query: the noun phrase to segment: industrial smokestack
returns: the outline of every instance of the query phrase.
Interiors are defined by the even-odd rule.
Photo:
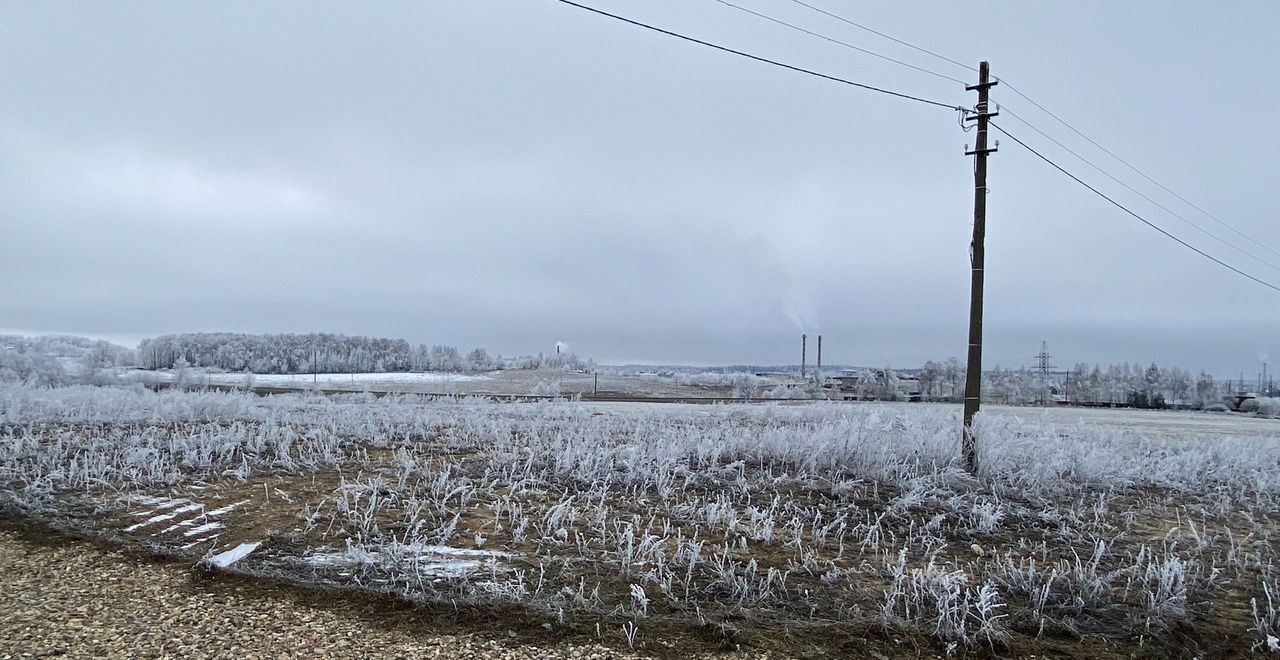
[[[815,377],[819,379],[821,378],[822,357],[822,335],[818,335],[817,342],[817,355],[815,373]]]
[[[806,369],[806,362],[807,358],[806,354],[807,348],[807,334],[802,334],[802,353],[801,374],[802,378],[805,377]]]

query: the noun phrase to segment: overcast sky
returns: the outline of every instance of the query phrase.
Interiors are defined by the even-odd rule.
[[[965,353],[973,177],[955,113],[788,72],[644,31],[549,0],[441,0],[397,3],[5,3],[0,9],[0,329],[24,332],[71,332],[127,340],[176,331],[335,332],[392,336],[514,354],[551,350],[558,339],[599,361],[713,364],[796,362],[800,331],[825,335],[826,362],[907,367]],[[989,58],[992,71],[1143,171],[1271,249],[1280,251],[1280,74],[1280,2],[1010,2],[974,3],[809,1],[966,63]],[[1046,340],[1057,363],[1149,361],[1252,377],[1261,358],[1280,358],[1280,295],[1182,249],[1063,177],[1006,139],[990,163],[986,365],[1023,366]],[[958,105],[975,102],[962,85],[904,68],[777,26],[711,0],[583,0],[594,6],[797,65]],[[1257,261],[1210,238],[1126,191],[1007,116],[996,121],[1168,230],[1262,279],[1280,282],[1280,259],[1164,194],[1001,86],[993,98],[1202,227],[1254,253]],[[745,6],[966,81],[976,75],[780,0],[734,0]]]

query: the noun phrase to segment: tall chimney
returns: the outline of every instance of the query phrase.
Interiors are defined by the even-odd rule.
[[[819,379],[821,378],[822,354],[822,335],[818,335],[817,342],[817,356],[815,373],[815,377]]]
[[[802,353],[801,374],[802,378],[805,377],[806,367],[807,335],[802,333]]]

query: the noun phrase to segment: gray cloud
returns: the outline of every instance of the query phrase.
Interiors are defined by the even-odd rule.
[[[0,11],[0,72],[8,99],[0,109],[0,192],[5,202],[0,325],[31,331],[74,331],[131,338],[178,330],[359,332],[515,352],[551,350],[558,339],[600,359],[707,363],[792,361],[799,329],[826,335],[831,362],[909,365],[964,353],[972,176],[954,115],[783,72],[627,28],[550,1],[474,3],[151,5],[10,5]],[[1278,249],[1274,126],[1277,6],[1259,1],[1224,12],[1194,3],[1001,4],[979,19],[965,7],[915,3],[857,9],[867,23],[967,60],[988,56],[997,72],[1189,198]],[[1280,310],[1270,292],[1196,258],[1070,183],[1009,143],[992,161],[988,262],[988,364],[1021,365],[1047,340],[1061,363],[1156,360],[1233,375],[1270,351]],[[811,67],[960,104],[973,102],[959,87],[751,20],[714,2],[600,2],[601,6]],[[1165,226],[1260,276],[1280,281],[1280,273],[1229,251],[1119,189],[1120,197]],[[928,66],[947,66],[774,3],[757,7]],[[1111,193],[1117,187],[1048,145],[1046,151]],[[1053,123],[1004,90],[996,97],[1048,130]],[[1002,124],[1039,145],[1045,142],[1007,116]]]

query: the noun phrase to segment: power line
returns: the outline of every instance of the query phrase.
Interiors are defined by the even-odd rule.
[[[755,55],[658,27],[568,0],[557,0],[558,2],[645,29],[763,63],[812,76],[892,96],[965,113],[965,108],[908,94],[853,81]],[[1148,220],[1104,193],[1042,154],[994,122],[989,122],[993,127],[1051,166],[1105,200],[1161,234],[1213,262],[1235,273],[1278,292],[1280,287],[1243,271],[1207,253]],[[896,42],[962,66],[968,66],[927,50],[889,36],[798,0],[791,1]],[[1136,191],[1023,119],[1009,113],[1058,145],[1131,190]],[[1099,148],[1136,171],[1138,170],[1067,124],[1021,92],[1016,92],[1021,96],[1058,120]],[[1175,193],[1161,186],[1167,191],[1204,213],[1208,214]],[[1194,226],[1191,222],[1169,210],[1170,213]],[[1142,195],[1146,199],[1167,211],[1165,207]],[[1160,185],[1144,174],[1145,178]],[[730,3],[719,0],[725,4],[736,7]]]
[[[1012,111],[1005,107],[1005,112],[1116,183],[1203,234],[1268,268],[1280,273],[1280,266],[1258,256],[1219,236],[1125,182]],[[875,52],[805,28],[726,0],[715,0],[719,3],[756,17],[820,39],[912,69],[962,84],[967,84],[965,81]],[[879,35],[921,50],[913,45],[876,31]],[[792,0],[816,11],[824,11],[799,0]],[[1015,93],[1031,102],[1036,103],[1014,88]],[[1237,233],[1241,233],[1225,223],[1218,221]],[[859,24],[853,24],[864,29],[871,29]],[[924,51],[936,56],[932,51]]]
[[[1149,182],[1201,214],[1240,237],[1279,258],[1279,251],[1238,229],[1160,182],[1084,133],[1003,78],[998,78],[1009,90],[1047,115],[1096,148],[1117,161]],[[802,0],[790,0],[795,4],[896,43],[974,72],[973,67],[936,52],[895,37],[809,3]],[[1038,132],[1044,133],[1010,111],[1008,112]],[[1262,261],[1269,266],[1276,268],[1269,263]],[[1144,195],[1145,200],[1152,201]],[[1060,146],[1066,147],[1054,140]]]
[[[1006,81],[1000,80],[1013,92],[1100,150],[1113,158],[1148,181],[1207,217],[1241,237],[1279,257],[1280,252],[1263,243],[1243,232],[1169,188],[1113,152],[1097,142],[1028,96]]]
[[[726,0],[715,0],[721,4],[754,16],[811,36],[908,68],[963,85],[967,84],[966,81],[950,76],[875,52],[805,28],[777,18],[742,6]]]
[[[1053,137],[1049,135],[1005,106],[1001,106],[1000,109],[1045,138],[1121,186],[1186,224],[1224,245],[1233,249],[1267,267],[1280,272],[1280,266],[1261,258],[1222,238],[1189,219],[1148,196],[1139,190],[1131,186]]]
[[[993,127],[1048,164],[1092,192],[1149,227],[1189,249],[1223,267],[1235,273],[1276,291],[1280,293],[1280,287],[1245,272],[1211,255],[1167,231],[1126,207],[1045,156],[994,122],[989,122]]]
[[[756,61],[831,81],[908,100],[957,111],[964,112],[962,107],[853,81],[759,56],[654,26],[569,0],[557,0],[558,2],[642,28]]]
[[[974,67],[897,38],[851,20],[808,3],[801,0],[790,0],[809,9],[894,42],[964,68],[969,71],[976,71]]]

